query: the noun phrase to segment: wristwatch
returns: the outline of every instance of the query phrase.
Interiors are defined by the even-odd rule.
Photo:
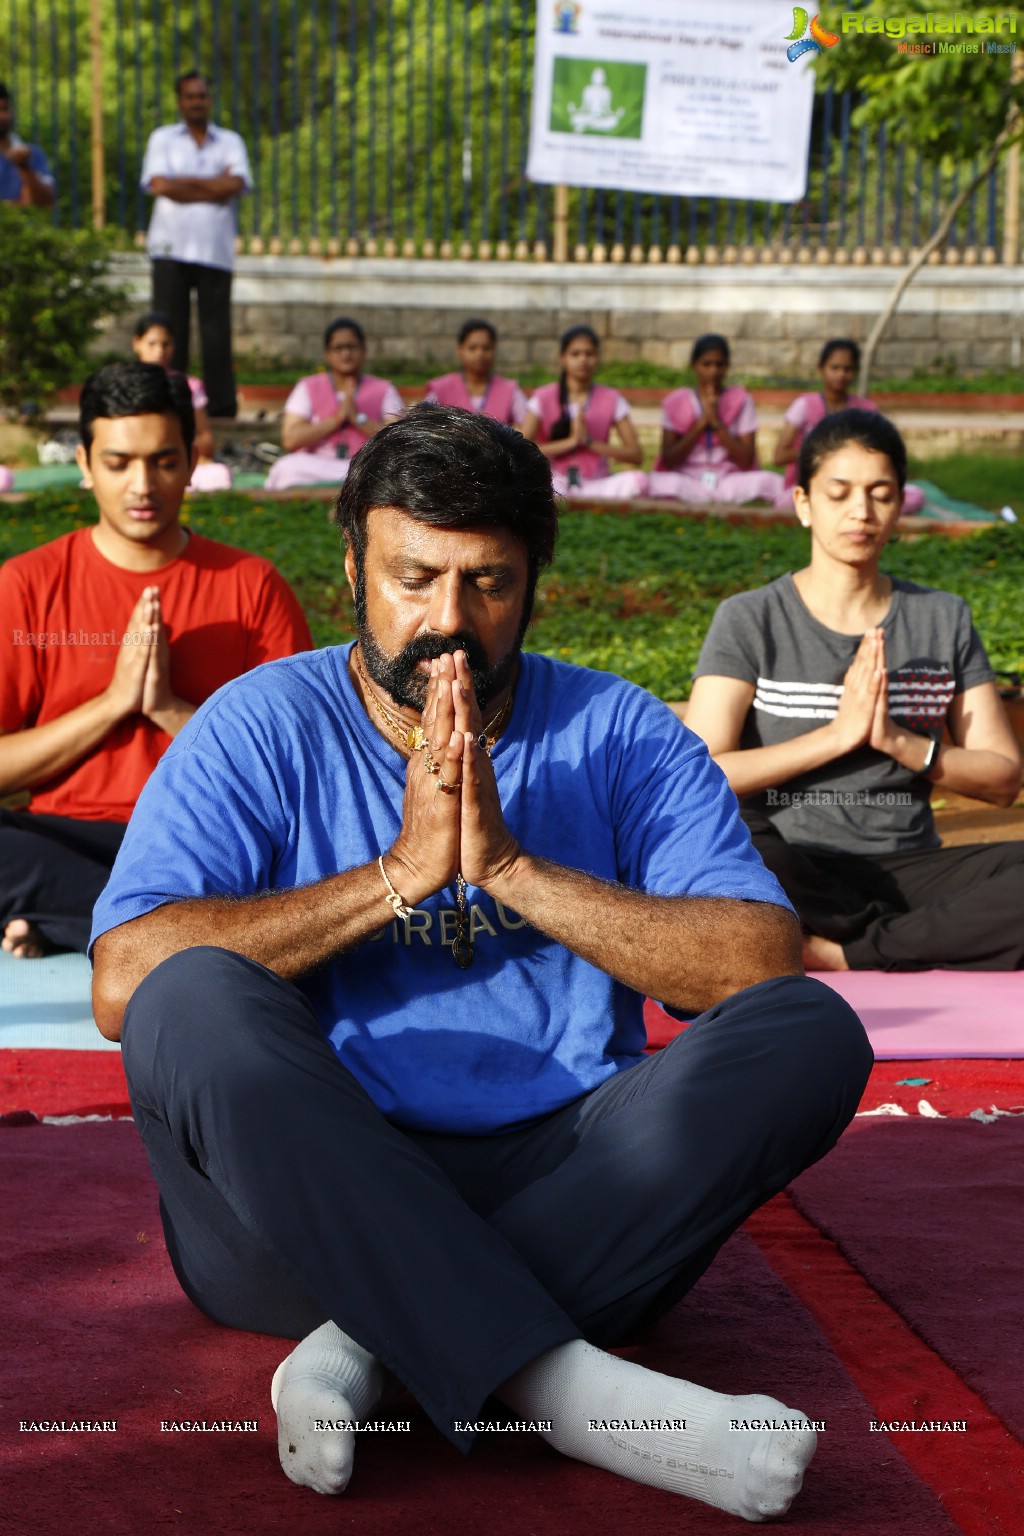
[[[938,738],[931,738],[924,762],[920,771],[920,775],[926,775],[932,770],[936,763],[939,754],[941,742]]]

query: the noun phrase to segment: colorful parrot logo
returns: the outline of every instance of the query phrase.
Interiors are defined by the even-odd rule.
[[[808,29],[808,12],[802,7],[797,6],[793,8],[794,25],[786,40],[791,42],[786,54],[791,63],[810,51],[822,53],[825,48],[833,48],[839,41],[840,37],[827,31],[821,26],[819,15],[815,14],[809,25],[810,37],[803,36]]]

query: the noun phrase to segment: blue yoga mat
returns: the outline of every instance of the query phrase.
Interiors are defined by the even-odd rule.
[[[49,1049],[118,1050],[120,1046],[101,1037],[93,1019],[90,1000],[91,968],[85,955],[65,954],[32,960],[19,960],[0,952],[0,1048],[45,1048]]]

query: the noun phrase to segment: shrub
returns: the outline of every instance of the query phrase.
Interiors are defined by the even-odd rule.
[[[43,401],[65,385],[80,380],[87,370],[86,357],[102,317],[120,312],[127,304],[127,294],[107,280],[111,243],[105,234],[88,230],[73,231],[55,227],[45,212],[0,201],[0,247],[4,276],[0,288],[0,408],[18,408],[24,401]]]

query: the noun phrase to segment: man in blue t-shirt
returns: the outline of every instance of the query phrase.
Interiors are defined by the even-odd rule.
[[[547,461],[512,428],[455,408],[428,405],[386,427],[357,455],[337,508],[357,615],[358,641],[264,666],[215,694],[175,739],[143,793],[94,918],[94,1011],[103,1034],[122,1041],[132,1103],[161,1192],[168,1249],[185,1293],[220,1323],[302,1339],[272,1381],[282,1465],[294,1482],[337,1493],[350,1478],[354,1436],[394,1373],[451,1441],[468,1449],[490,1393],[566,1454],[756,1520],[786,1510],[816,1443],[808,1420],[766,1396],[726,1397],[621,1360],[606,1350],[687,1292],[745,1216],[831,1147],[854,1112],[872,1060],[860,1023],[837,994],[800,974],[798,927],[780,889],[753,852],[722,774],[666,707],[619,679],[520,652],[539,572],[553,555],[557,518]],[[698,1019],[662,1054],[644,1057],[644,996]]]
[[[51,207],[55,197],[55,184],[44,154],[37,146],[26,143],[13,131],[13,112],[9,91],[5,84],[0,83],[0,200],[43,207]]]

